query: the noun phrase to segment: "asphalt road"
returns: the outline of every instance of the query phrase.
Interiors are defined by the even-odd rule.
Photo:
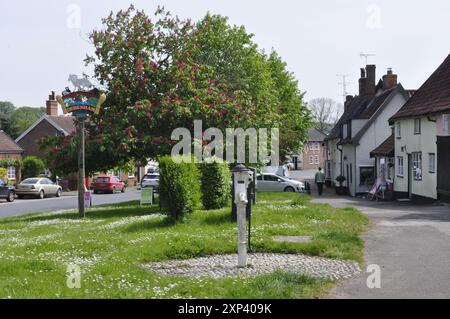
[[[355,207],[368,216],[373,223],[364,236],[365,244],[365,269],[361,276],[342,282],[331,291],[329,298],[350,298],[354,299],[363,298],[371,299],[386,298],[390,299],[403,298],[450,298],[450,206],[443,204],[414,204],[407,202],[372,202],[362,199],[355,199],[327,194],[322,198],[313,200],[319,203],[328,203],[336,207]],[[372,273],[366,272],[367,266],[374,264],[379,265],[381,272],[381,288],[368,288],[367,279]]]
[[[2,199],[0,201],[0,218],[4,217],[21,215],[29,213],[71,209],[77,209],[77,195],[66,195],[59,198],[31,199],[16,199],[13,203],[8,203]],[[92,206],[99,205],[117,203],[140,199],[140,191],[133,189],[128,189],[125,193],[107,194],[98,194],[96,195],[92,194]]]

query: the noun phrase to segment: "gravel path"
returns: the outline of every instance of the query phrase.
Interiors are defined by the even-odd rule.
[[[217,255],[193,259],[151,263],[145,265],[148,270],[164,275],[183,275],[197,278],[202,277],[209,277],[216,278],[240,276],[241,277],[249,277],[267,274],[271,273],[277,270],[299,273],[313,277],[318,278],[330,279],[334,280],[354,277],[361,272],[359,265],[355,262],[332,259],[295,254],[280,254],[259,253],[248,255],[248,267],[243,269],[237,268],[237,254],[223,255]]]

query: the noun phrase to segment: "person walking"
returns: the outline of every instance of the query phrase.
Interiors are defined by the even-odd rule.
[[[319,197],[320,196],[322,196],[323,190],[323,186],[325,182],[325,175],[322,171],[322,168],[320,167],[319,166],[318,170],[315,175],[315,182],[317,186],[318,190]]]

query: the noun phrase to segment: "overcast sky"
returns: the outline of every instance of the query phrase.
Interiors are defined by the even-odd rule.
[[[361,52],[377,54],[368,61],[377,65],[377,77],[381,77],[388,67],[392,67],[406,89],[417,89],[450,52],[450,0],[415,1],[398,0],[394,1],[376,0],[305,1],[301,0],[168,0],[164,1],[138,0],[133,1],[103,0],[44,0],[36,1],[14,0],[0,0],[0,100],[12,101],[17,106],[43,106],[51,89],[59,92],[68,85],[67,78],[70,73],[92,75],[92,71],[84,67],[83,58],[93,50],[87,39],[87,35],[92,29],[101,27],[101,19],[110,12],[125,8],[131,3],[150,14],[154,12],[158,4],[183,18],[200,19],[207,11],[228,16],[232,24],[245,25],[248,31],[255,34],[255,40],[262,49],[269,50],[273,48],[279,52],[299,81],[300,90],[307,92],[306,100],[318,97],[329,97],[340,101],[342,92],[337,74],[349,74],[349,93],[356,94],[359,70],[366,62],[359,56]],[[80,23],[78,27],[76,15],[79,10]]]

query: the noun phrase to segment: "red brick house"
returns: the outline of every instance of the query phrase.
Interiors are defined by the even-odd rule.
[[[0,161],[7,160],[11,160],[12,163],[16,160],[21,160],[24,152],[23,148],[18,145],[11,137],[7,135],[4,131],[0,130]],[[20,170],[16,166],[12,165],[7,167],[7,176],[6,176],[8,180],[14,183],[20,181]]]
[[[16,141],[24,150],[24,156],[35,156],[44,160],[44,155],[39,150],[38,142],[41,138],[60,135],[68,136],[76,131],[74,120],[74,117],[70,116],[58,116],[58,104],[55,98],[54,92],[53,91],[46,103],[46,110],[48,111],[16,139]]]
[[[46,103],[46,114],[40,118],[16,139],[16,143],[23,149],[23,156],[35,156],[44,160],[45,156],[41,151],[40,153],[38,142],[43,138],[50,136],[67,136],[76,132],[76,128],[75,117],[69,116],[58,115],[58,104],[55,97],[55,93],[53,91]],[[130,186],[135,184],[137,181],[136,172],[115,172],[123,181],[127,181]],[[77,185],[77,174],[75,173],[68,176],[67,187],[71,189],[76,189]],[[90,179],[85,183],[90,184]]]
[[[316,170],[320,167],[324,168],[325,160],[326,146],[324,140],[328,136],[317,128],[310,128],[308,132],[308,141],[305,143],[304,148],[299,154],[294,154],[292,157],[292,161],[294,165],[294,170]]]

